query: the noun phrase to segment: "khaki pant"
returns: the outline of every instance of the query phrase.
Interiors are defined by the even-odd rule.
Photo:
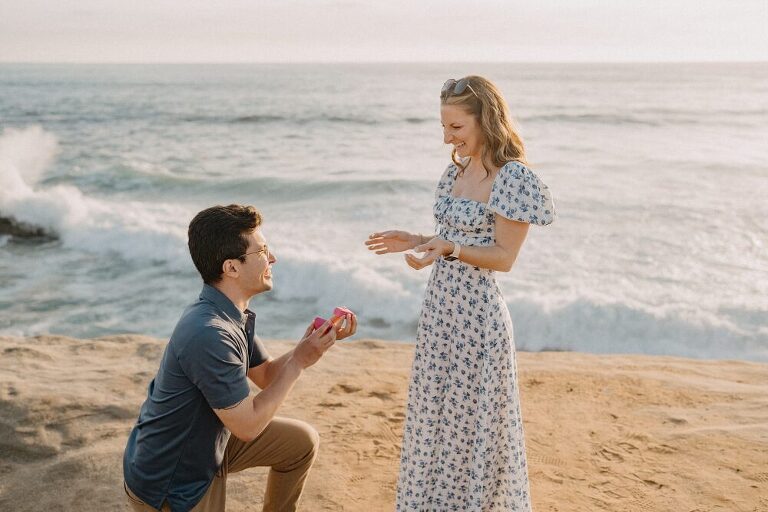
[[[319,436],[313,427],[301,421],[275,417],[257,438],[246,444],[232,435],[229,440],[222,465],[209,488],[198,504],[193,508],[191,512],[221,512],[225,511],[226,483],[227,475],[253,467],[266,466],[270,467],[263,507],[263,512],[292,512],[297,510],[297,506],[309,469],[314,461],[319,441]],[[136,512],[150,512],[158,510],[143,502],[128,487],[124,485],[128,501]],[[171,511],[167,501],[163,505],[162,512]]]

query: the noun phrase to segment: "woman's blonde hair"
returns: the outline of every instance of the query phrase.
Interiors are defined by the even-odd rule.
[[[506,102],[498,88],[489,80],[479,76],[472,75],[464,78],[468,83],[468,87],[460,94],[452,94],[453,87],[449,90],[448,94],[441,98],[441,105],[454,105],[463,107],[476,118],[481,129],[484,142],[481,158],[483,166],[489,163],[496,167],[500,167],[510,161],[518,161],[527,165],[524,144],[515,126]],[[469,163],[459,161],[455,147],[451,156],[454,163],[463,171]]]

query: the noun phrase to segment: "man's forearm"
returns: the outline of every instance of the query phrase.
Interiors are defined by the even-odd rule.
[[[252,403],[254,414],[250,423],[248,438],[252,439],[259,435],[270,422],[302,373],[302,366],[294,359],[284,357],[292,355],[291,351],[273,362],[278,363],[280,367],[271,378],[271,382],[259,393],[253,398]]]
[[[292,349],[282,355],[278,358],[270,362],[265,373],[265,379],[264,388],[268,387],[272,383],[274,379],[281,371],[284,366],[290,359],[293,354],[294,350]]]

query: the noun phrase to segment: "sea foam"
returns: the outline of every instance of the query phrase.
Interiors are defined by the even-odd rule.
[[[42,186],[39,182],[42,175],[54,160],[59,148],[56,138],[39,127],[21,129],[6,129],[0,138],[0,215],[42,228],[58,237],[66,247],[98,253],[117,253],[127,259],[178,261],[185,258],[185,234],[178,224],[178,217],[186,218],[187,212],[170,205],[147,204],[135,201],[122,202],[86,196],[77,188],[71,185]]]

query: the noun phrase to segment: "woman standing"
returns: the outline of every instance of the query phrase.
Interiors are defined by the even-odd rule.
[[[453,145],[452,160],[438,183],[433,211],[439,229],[435,236],[425,236],[399,231],[374,232],[365,243],[377,255],[414,249],[424,256],[405,255],[406,262],[416,270],[434,264],[427,286],[418,328],[405,422],[397,496],[397,511],[531,511],[523,426],[520,409],[512,325],[507,307],[494,277],[495,271],[508,272],[514,263],[531,224],[546,225],[554,220],[554,206],[548,189],[526,165],[523,142],[514,129],[507,105],[496,86],[483,77],[472,76],[446,81],[441,92],[441,117],[445,143]]]

